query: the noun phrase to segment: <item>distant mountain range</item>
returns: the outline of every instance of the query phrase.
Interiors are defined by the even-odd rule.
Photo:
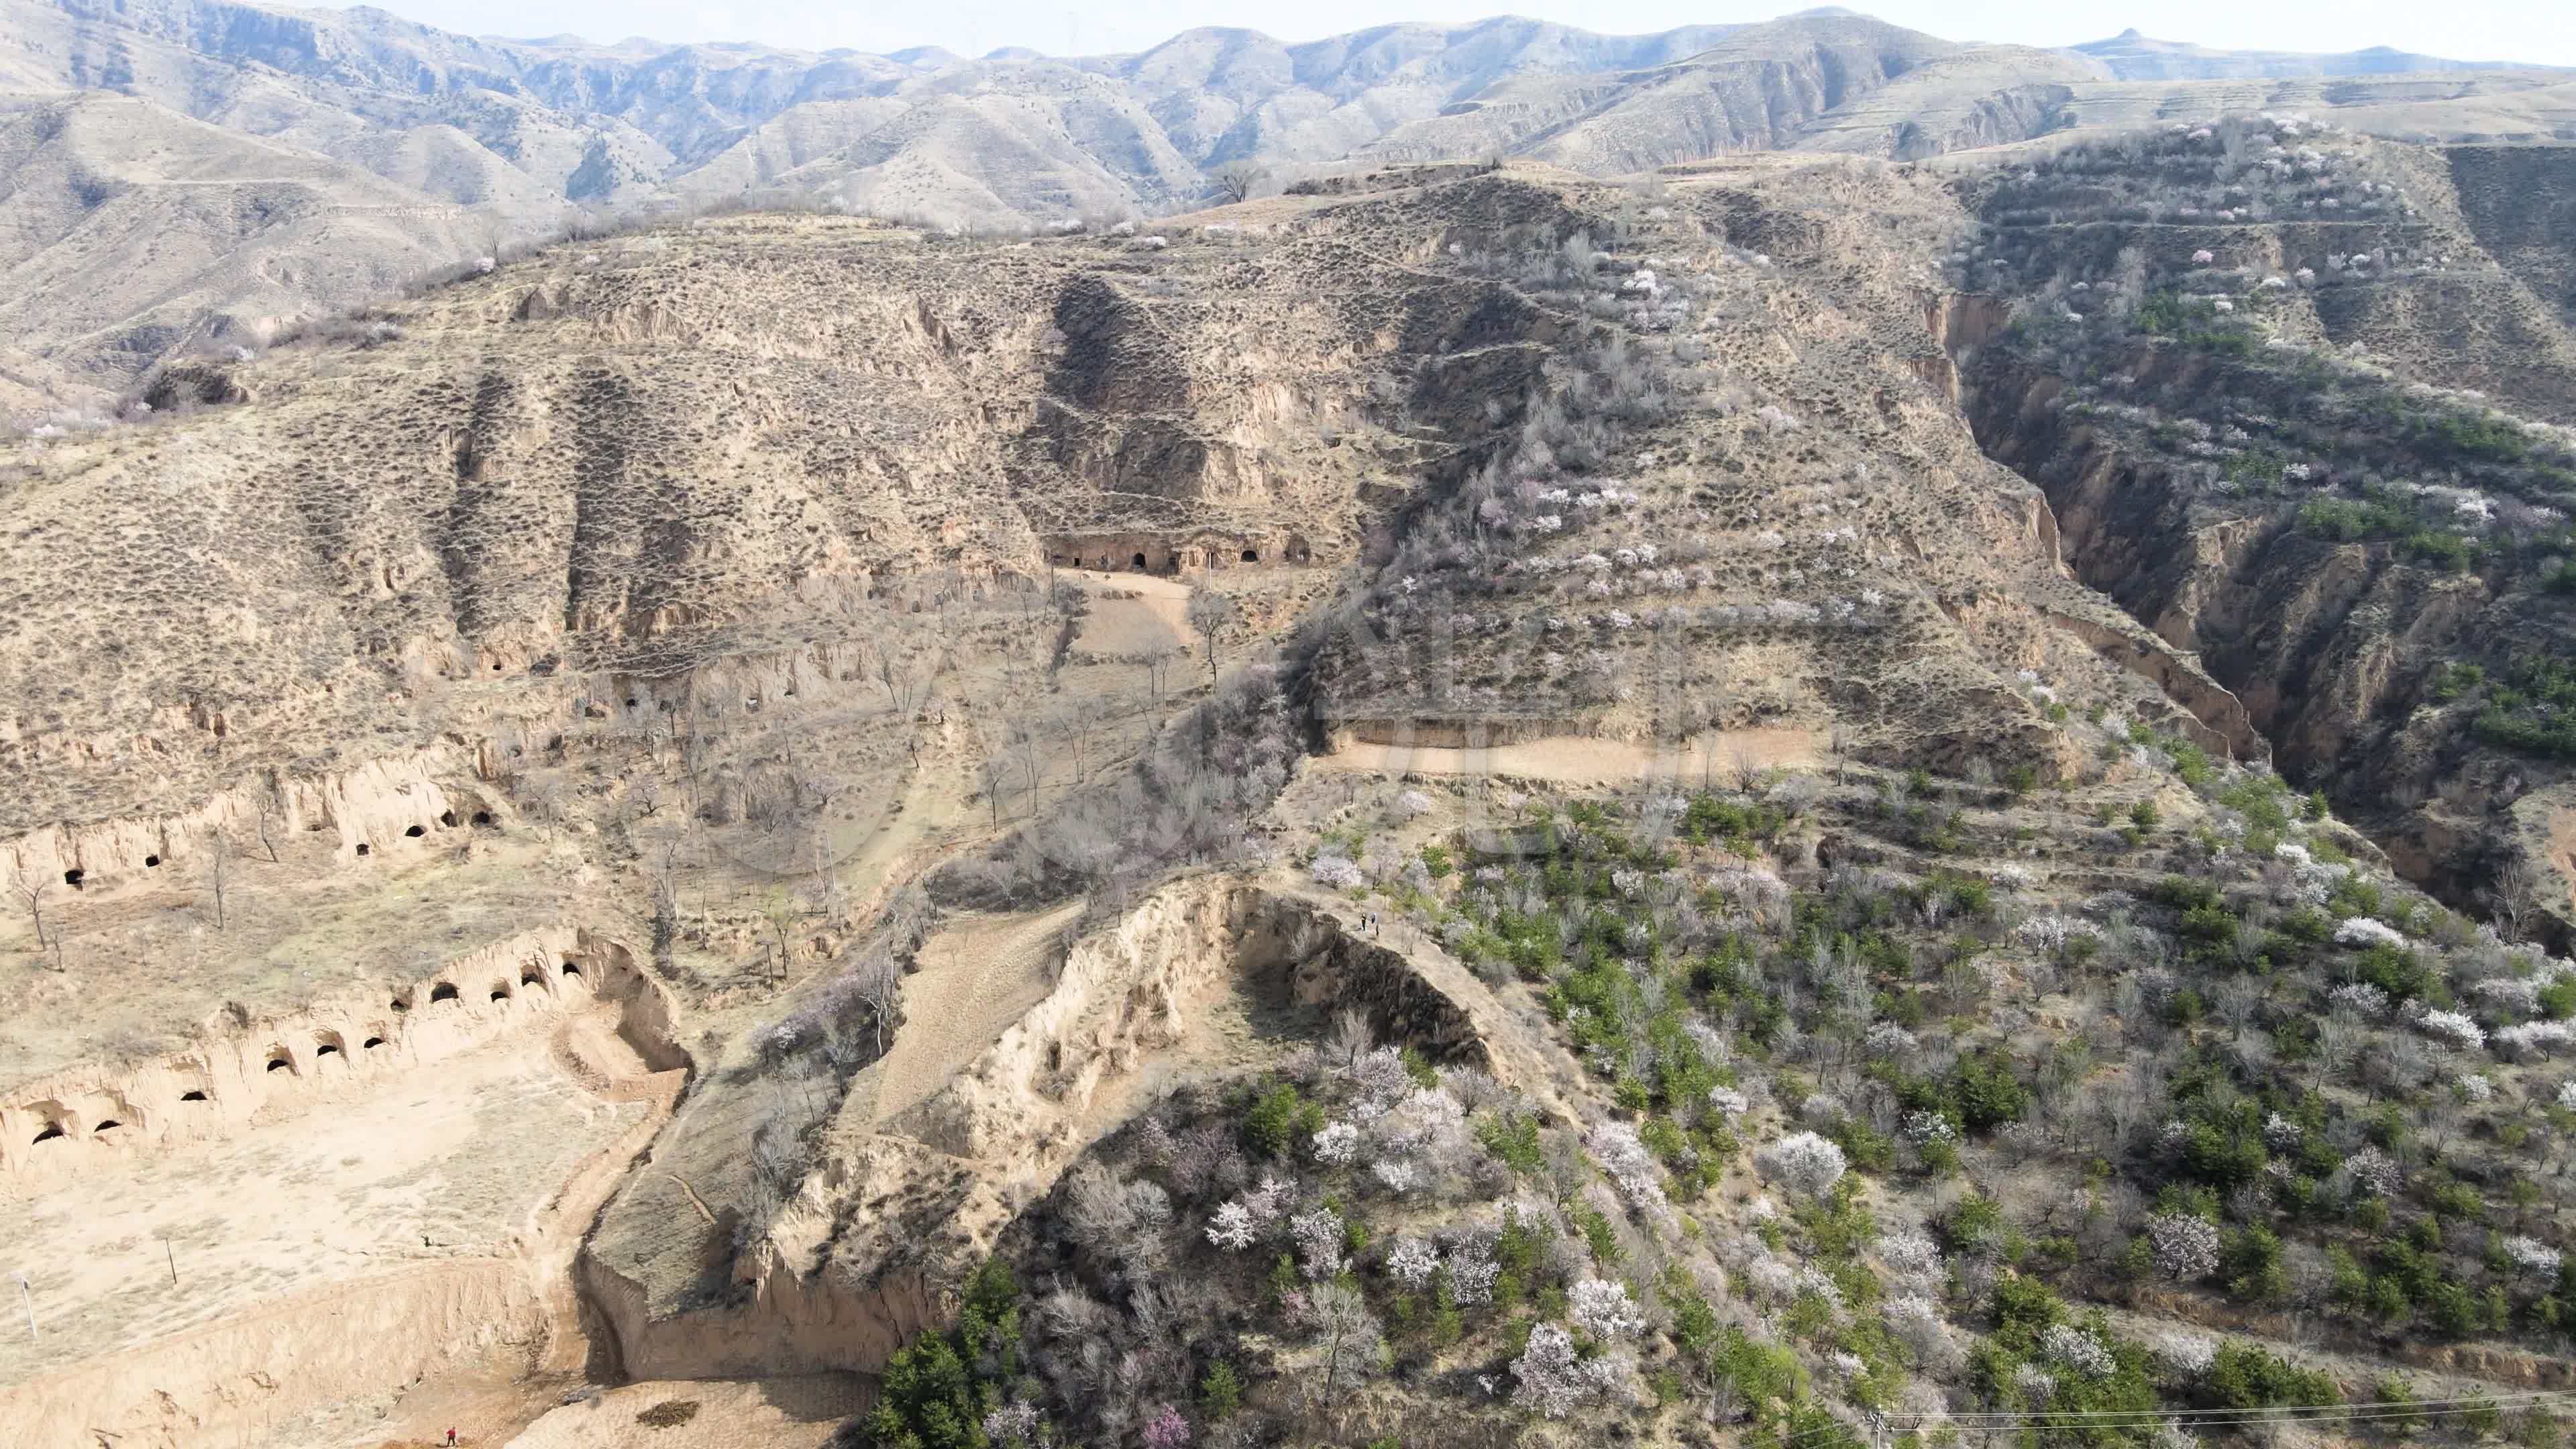
[[[481,39],[419,26],[381,10],[298,11],[219,0],[0,0],[0,265],[15,284],[0,302],[0,411],[118,390],[163,356],[376,294],[399,279],[561,227],[568,217],[785,197],[943,225],[990,226],[1172,211],[1209,201],[1220,169],[1256,165],[1273,184],[1350,166],[1514,153],[1601,175],[1753,149],[1802,149],[1914,158],[2062,133],[2263,108],[2335,109],[2358,127],[2428,137],[2576,138],[2576,72],[2470,64],[2379,49],[2329,55],[2220,51],[2124,35],[2063,50],[1951,42],[1842,10],[1620,38],[1514,17],[1454,26],[1401,23],[1295,45],[1241,29],[1194,29],[1137,54],[1057,59],[1015,47],[970,60],[941,50],[797,52],[753,45]]]

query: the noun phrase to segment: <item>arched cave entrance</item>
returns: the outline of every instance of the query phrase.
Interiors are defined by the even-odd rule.
[[[506,983],[503,983],[495,983],[490,992],[490,1001],[498,1003],[509,1001],[511,993]]]
[[[156,868],[161,862],[161,858],[156,854],[147,854],[144,858],[143,863],[146,868]]]
[[[406,838],[421,838],[426,832],[423,826],[415,824],[405,829],[404,834]]]
[[[472,817],[471,824],[477,828],[492,828],[494,824],[493,818],[488,811],[476,811]]]
[[[179,1100],[183,1103],[204,1103],[210,1100],[208,1094],[202,1090],[191,1090],[182,1094]]]
[[[533,987],[542,989],[544,982],[541,972],[534,967],[524,969],[519,983],[522,987]]]
[[[583,976],[582,968],[572,957],[564,957],[561,964],[561,975],[576,978]]]
[[[64,883],[76,890],[81,889],[85,878],[85,871],[80,868],[66,869],[63,875]]]
[[[381,1036],[369,1036],[362,1043],[362,1050],[374,1050],[382,1048],[386,1043]]]
[[[100,1121],[93,1130],[93,1137],[101,1136],[119,1129],[124,1125],[120,1120],[111,1118]]]
[[[1311,548],[1303,538],[1290,538],[1285,547],[1285,560],[1292,564],[1305,564],[1311,562]]]
[[[371,848],[368,842],[358,842],[355,848],[355,854],[359,857],[370,856]]]
[[[337,1039],[326,1038],[317,1040],[315,1054],[317,1059],[342,1054],[341,1044]]]
[[[1144,571],[1148,568],[1147,556],[1142,552],[1137,552],[1132,556],[1131,565],[1135,571]]]
[[[1240,561],[1244,563],[1259,563],[1259,553],[1257,549],[1251,548],[1244,548],[1240,554]]]
[[[442,812],[439,818],[439,824],[444,828],[453,828],[459,823],[455,812],[451,809]]]
[[[45,1142],[66,1139],[67,1133],[60,1122],[48,1122],[37,1134],[32,1141],[37,1145]]]
[[[272,1053],[267,1060],[265,1070],[271,1073],[283,1070],[291,1073],[295,1071],[291,1057],[280,1047]]]
[[[459,989],[451,983],[441,982],[434,987],[430,998],[433,1004],[443,1001],[455,1001],[460,999]]]

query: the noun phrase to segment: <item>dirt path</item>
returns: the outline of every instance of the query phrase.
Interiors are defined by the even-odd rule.
[[[1624,784],[1656,776],[1686,784],[1729,777],[1740,762],[1753,768],[1815,769],[1825,762],[1825,741],[1817,732],[1797,729],[1754,729],[1703,734],[1684,746],[1650,746],[1618,740],[1571,736],[1551,737],[1478,748],[1352,742],[1312,761],[1317,769],[1350,772],[1513,776],[1570,783]]]
[[[902,991],[903,1024],[890,1051],[874,1068],[876,1099],[873,1121],[880,1126],[926,1098],[973,1061],[1046,994],[1050,986],[1048,969],[1061,931],[1081,916],[1082,902],[1074,901],[1046,912],[966,917],[934,936],[920,951],[918,969],[904,980]]]

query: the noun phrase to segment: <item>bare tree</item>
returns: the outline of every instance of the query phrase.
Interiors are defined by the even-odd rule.
[[[1219,657],[1217,645],[1220,633],[1235,620],[1238,610],[1232,598],[1214,591],[1202,589],[1193,592],[1185,610],[1187,622],[1203,639],[1207,650],[1212,691],[1218,681]]]
[[[833,868],[835,845],[828,817],[818,812],[805,823],[805,840],[809,869],[813,882],[813,899],[828,922],[837,918],[839,905],[839,879]]]
[[[890,706],[899,713],[909,713],[913,707],[911,703],[917,673],[896,656],[896,644],[885,643],[879,645],[876,658],[876,677],[888,694]]]
[[[1210,176],[1219,193],[1230,203],[1239,203],[1249,198],[1253,191],[1267,179],[1267,170],[1248,158],[1240,158],[1221,165]]]
[[[256,809],[255,830],[256,836],[270,863],[277,864],[279,859],[274,831],[279,817],[278,803],[273,792],[262,793]]]
[[[1169,669],[1180,656],[1180,651],[1161,651],[1141,656],[1139,661],[1146,670],[1152,695],[1158,701],[1167,689]]]
[[[1104,722],[1104,711],[1097,697],[1085,696],[1075,700],[1055,717],[1053,723],[1070,750],[1074,781],[1078,785],[1085,781],[1087,770],[1086,760],[1091,738]]]
[[[679,920],[679,842],[675,839],[664,839],[649,868],[652,884],[653,948],[656,965],[667,972],[674,963]]]
[[[2321,1086],[2327,1080],[2342,1072],[2369,1037],[2363,1021],[2350,1009],[2338,1008],[2317,1019],[2317,1048],[2313,1058],[2312,1085]]]
[[[53,883],[49,878],[31,866],[19,870],[11,880],[11,892],[22,902],[32,921],[39,951],[46,949],[48,944],[42,912],[43,898]]]
[[[1383,1329],[1358,1291],[1337,1280],[1318,1284],[1310,1295],[1310,1313],[1324,1347],[1323,1362],[1324,1375],[1319,1397],[1328,1402],[1339,1389],[1357,1384],[1379,1368],[1383,1355]]]
[[[1359,1061],[1375,1048],[1375,1039],[1366,1014],[1356,1009],[1346,1009],[1337,1015],[1329,1031],[1323,1051],[1324,1058],[1342,1071],[1355,1069]]]
[[[803,913],[783,889],[773,889],[764,904],[763,916],[773,929],[779,955],[778,975],[782,979],[788,974],[789,956],[789,932]]]
[[[1014,722],[1008,741],[1010,756],[1024,777],[1030,812],[1033,819],[1037,814],[1044,761],[1043,738],[1039,730],[1024,722]]]
[[[2526,924],[2538,897],[2536,876],[2527,857],[2516,856],[2498,869],[2484,892],[2495,918],[2511,939],[2523,939]]]
[[[869,1008],[876,1052],[881,1058],[887,1047],[886,1034],[895,1017],[902,972],[899,964],[889,955],[880,951],[870,951],[855,970],[855,993]]]
[[[992,827],[997,832],[999,827],[999,808],[1002,789],[1007,776],[1007,767],[996,753],[988,751],[977,763],[978,783],[988,801]]]
[[[226,910],[232,850],[229,840],[220,830],[209,830],[204,841],[204,874],[214,902],[217,928],[220,932],[226,928]]]
[[[1729,768],[1735,787],[1739,792],[1750,794],[1760,785],[1763,768],[1759,755],[1748,747],[1739,745],[1731,749],[1729,755]]]

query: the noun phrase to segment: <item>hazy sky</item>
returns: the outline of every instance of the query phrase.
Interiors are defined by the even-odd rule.
[[[1249,27],[1291,41],[1398,21],[1465,21],[1496,13],[1492,6],[1463,0],[1136,0],[1104,5],[1081,0],[962,0],[958,3],[835,3],[819,0],[377,0],[383,7],[425,23],[470,33],[524,36],[567,32],[605,41],[639,34],[666,41],[747,40],[814,49],[844,47],[879,52],[932,43],[972,55],[1015,44],[1051,53],[1100,53],[1144,48],[1182,29],[1211,24]],[[2175,0],[2110,8],[2055,0],[1890,0],[1852,8],[1947,38],[2059,45],[2104,37],[2132,25],[2157,38],[2228,47],[2332,51],[2379,45],[2454,58],[2576,66],[2576,4],[2566,0],[2407,0]],[[1633,34],[1689,24],[1754,21],[1784,12],[1773,4],[1694,5],[1672,0],[1553,0],[1516,11],[1604,32]]]

